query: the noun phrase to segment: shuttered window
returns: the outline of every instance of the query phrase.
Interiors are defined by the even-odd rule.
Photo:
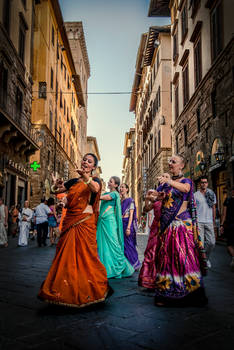
[[[183,78],[183,100],[184,106],[185,106],[189,99],[189,76],[188,63],[184,66],[182,74]]]
[[[201,45],[201,36],[199,36],[194,46],[194,68],[195,84],[195,88],[197,87],[200,82],[202,78],[202,62]]]
[[[223,47],[223,41],[222,14],[222,10],[221,3],[220,3],[212,10],[211,15],[211,36],[212,56],[212,60],[214,60],[218,55],[221,51]]]

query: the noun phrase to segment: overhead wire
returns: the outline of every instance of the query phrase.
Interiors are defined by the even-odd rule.
[[[148,93],[144,91],[134,92],[124,91],[116,92],[112,91],[114,92],[77,92],[77,94],[90,95],[113,95],[134,94],[136,95],[144,94]],[[60,92],[52,91],[47,91],[44,93],[58,94],[62,93],[63,95],[66,94],[71,94],[75,92],[65,91],[58,91]],[[38,93],[42,91],[36,90],[31,91],[34,93]],[[171,92],[168,90],[162,91],[161,89],[161,92]],[[157,93],[157,91],[151,91],[151,93]]]

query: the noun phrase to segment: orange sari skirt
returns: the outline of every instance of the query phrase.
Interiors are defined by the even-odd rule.
[[[38,295],[39,299],[55,304],[59,304],[74,307],[82,307],[104,301],[107,296],[109,289],[106,270],[104,266],[99,259],[97,251],[96,234],[96,219],[94,214],[89,214],[85,213],[80,215],[75,224],[62,233],[56,249],[56,254],[51,267],[47,276],[41,287]]]

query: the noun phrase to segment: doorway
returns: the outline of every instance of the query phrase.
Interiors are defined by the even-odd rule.
[[[225,170],[221,170],[223,171],[215,171],[213,175],[212,173],[212,179],[214,191],[216,192],[217,200],[217,206],[220,214],[222,217],[223,211],[223,204],[227,196],[227,171]]]

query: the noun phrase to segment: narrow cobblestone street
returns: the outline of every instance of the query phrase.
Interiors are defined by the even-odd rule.
[[[36,297],[40,285],[46,275],[55,252],[55,248],[47,247],[39,249],[34,241],[30,241],[30,246],[26,248],[17,248],[17,239],[10,239],[9,248],[0,250],[0,346],[0,350],[17,349],[77,349],[81,350],[88,349],[126,349],[130,350],[151,349],[203,349],[212,348],[212,350],[232,348],[234,343],[234,276],[229,267],[229,259],[225,246],[217,245],[211,260],[212,267],[205,281],[209,304],[203,308],[156,308],[153,303],[153,295],[146,295],[137,288],[137,272],[133,277],[120,280],[111,280],[110,283],[116,293],[104,304],[78,310],[74,309],[47,305],[39,301]],[[138,238],[138,246],[141,261],[148,236],[139,233]]]

